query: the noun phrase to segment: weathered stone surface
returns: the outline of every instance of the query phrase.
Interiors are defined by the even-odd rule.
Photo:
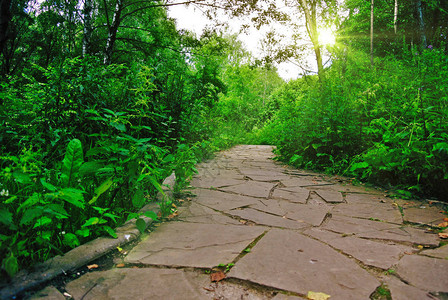
[[[396,268],[396,271],[399,276],[407,282],[416,287],[433,292],[448,292],[448,277],[446,273],[448,269],[448,260],[433,258],[417,255],[407,255],[402,258]]]
[[[278,294],[273,298],[271,299],[274,300],[302,300],[306,298],[300,298],[302,297],[288,295],[279,293],[280,294]]]
[[[285,217],[276,216],[271,214],[266,213],[250,208],[246,208],[242,209],[238,209],[227,212],[232,215],[237,216],[243,219],[248,220],[260,225],[265,225],[269,226],[285,228],[294,229],[300,229],[305,227],[309,227],[310,225],[302,221],[302,222],[289,219]]]
[[[319,226],[322,222],[329,211],[329,208],[323,207],[314,207],[301,204],[293,203],[287,201],[279,200],[270,199],[266,200],[261,200],[256,204],[249,207],[274,215],[285,217],[289,219],[301,222],[304,222],[314,226]]]
[[[374,231],[366,232],[358,234],[359,237],[387,240],[410,243],[411,244],[417,244],[434,247],[439,245],[439,241],[437,235],[433,233],[425,232],[425,230],[411,227],[407,226],[403,226],[394,228],[387,229],[376,232]]]
[[[413,248],[409,247],[390,243],[382,243],[350,236],[343,237],[342,235],[329,232],[325,230],[313,228],[305,231],[304,233],[312,236],[347,254],[352,256],[366,265],[372,266],[384,269],[388,269],[399,261],[400,257],[406,252],[411,253]]]
[[[442,222],[444,217],[440,209],[436,207],[420,206],[421,207],[407,208],[403,209],[404,216],[404,220],[408,222],[421,224],[436,225]]]
[[[398,279],[394,277],[388,276],[384,281],[389,289],[393,300],[436,300],[437,298],[431,295],[426,291],[421,290],[417,288],[404,283]]]
[[[306,295],[308,291],[317,291],[331,295],[331,299],[367,299],[380,283],[366,271],[350,260],[324,244],[288,230],[279,230],[273,229],[265,235],[249,253],[237,262],[228,275],[232,277],[251,281],[256,283]]]
[[[392,224],[381,222],[362,219],[352,218],[343,216],[333,215],[327,224],[323,224],[322,228],[332,231],[345,234],[354,234],[359,237],[409,243],[414,244],[419,244],[429,246],[437,246],[439,242],[436,234],[424,232],[426,230],[413,228],[408,226]]]
[[[434,249],[425,250],[420,253],[422,255],[424,255],[437,258],[444,259],[448,260],[448,244],[441,247]]]
[[[62,293],[53,286],[49,286],[36,293],[31,297],[28,299],[31,300],[43,299],[60,300],[65,300],[66,298]]]
[[[227,193],[219,191],[198,189],[193,192],[197,195],[193,201],[216,210],[223,211],[233,209],[240,207],[246,206],[257,203],[260,200],[245,196]]]
[[[328,203],[343,203],[344,201],[342,194],[340,192],[324,190],[316,190],[315,192]]]
[[[244,183],[244,181],[242,177],[240,180],[236,179],[217,177],[213,178],[195,178],[191,181],[191,185],[195,187],[202,188],[217,188],[235,185],[239,184]]]
[[[402,223],[402,217],[400,211],[395,207],[389,204],[385,203],[377,203],[373,204],[357,203],[353,204],[343,203],[336,206],[332,212],[333,214],[337,214],[354,217],[370,219],[378,219],[386,222],[400,224]]]
[[[136,269],[114,269],[105,271],[89,273],[67,284],[66,289],[68,293],[72,295],[74,299],[93,299],[98,300],[105,299],[180,299],[178,298],[195,300],[200,299],[211,299],[206,296],[203,287],[207,286],[209,279],[207,275],[173,269],[160,269],[152,268]]]
[[[389,198],[387,198],[380,195],[370,194],[356,194],[350,193],[346,195],[346,202],[350,204],[371,204],[386,203],[391,204],[394,202]]]
[[[292,202],[301,203],[305,204],[306,203],[308,198],[309,198],[309,190],[299,187],[289,187],[284,188],[278,188],[274,189],[272,196],[272,198],[276,199],[280,199],[287,200]]]
[[[178,213],[179,214],[178,219],[188,222],[196,223],[217,224],[228,224],[241,225],[238,221],[233,219],[205,206],[203,206],[193,202],[188,205],[184,207],[180,207]]]
[[[236,185],[228,187],[220,188],[220,190],[227,192],[231,192],[243,195],[256,197],[263,198],[268,198],[270,194],[270,192],[273,188],[275,185],[274,183],[262,182],[250,181],[248,181],[243,184]]]
[[[154,265],[198,267],[203,268],[210,268],[222,263],[230,263],[254,240],[264,232],[264,228],[253,226],[240,226],[230,225],[175,222],[164,224],[140,242],[135,248],[131,250],[125,261],[129,263],[140,263]]]
[[[281,183],[286,187],[302,187],[318,185],[331,185],[331,183],[326,181],[322,180],[322,178],[315,176],[302,176],[298,177],[294,177],[287,179],[281,180]]]

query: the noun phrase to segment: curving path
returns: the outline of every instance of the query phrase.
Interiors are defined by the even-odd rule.
[[[125,267],[89,273],[67,284],[66,291],[75,299],[304,299],[311,292],[329,294],[331,299],[377,299],[382,294],[390,292],[392,299],[448,299],[448,245],[439,247],[441,241],[436,233],[428,229],[442,222],[444,217],[439,208],[425,204],[387,198],[381,191],[347,184],[344,180],[286,167],[272,160],[272,146],[236,146],[218,155],[212,160],[198,165],[198,174],[192,181],[194,197],[185,200],[185,204],[179,208],[179,215],[174,221],[162,224],[129,252],[125,259]],[[62,295],[50,287],[34,297],[58,297]]]

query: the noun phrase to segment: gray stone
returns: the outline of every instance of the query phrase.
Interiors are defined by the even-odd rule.
[[[191,185],[195,187],[204,188],[217,188],[235,185],[239,184],[244,183],[243,177],[239,180],[236,179],[217,177],[214,178],[195,178],[191,181]]]
[[[396,268],[396,271],[399,276],[407,282],[414,286],[424,290],[428,290],[432,292],[448,292],[448,277],[446,273],[448,269],[448,260],[427,257],[416,255],[407,255],[402,258]]]
[[[302,300],[306,298],[299,297],[297,296],[293,296],[279,293],[273,298],[271,299],[274,300]]]
[[[202,268],[211,268],[222,263],[226,264],[232,262],[248,245],[266,230],[255,226],[242,226],[215,224],[208,224],[177,222],[163,224],[139,243],[129,254],[124,260],[128,263],[140,263],[152,265],[177,266],[195,267]]]
[[[384,281],[391,293],[392,300],[436,300],[437,298],[432,296],[426,291],[424,291],[410,285],[404,283],[398,279],[394,277],[388,276]]]
[[[289,179],[287,179],[281,180],[281,183],[286,187],[302,187],[319,185],[323,185],[332,184],[329,182],[327,182],[316,176],[302,176],[298,177],[293,177]]]
[[[419,244],[429,246],[437,246],[439,242],[436,234],[424,232],[425,230],[413,228],[409,226],[399,225],[369,220],[353,218],[343,216],[333,215],[327,224],[325,224],[321,227],[331,231],[346,234],[354,234],[359,237],[409,243],[412,244]]]
[[[66,298],[62,293],[53,286],[49,286],[36,293],[31,297],[28,299],[31,300],[43,299],[56,300],[65,300]]]
[[[366,203],[349,204],[344,203],[336,206],[332,212],[334,214],[338,214],[353,217],[363,218],[370,219],[379,219],[379,220],[391,223],[402,224],[402,217],[400,211],[394,206],[390,204],[386,203],[364,204]]]
[[[179,214],[178,219],[188,222],[194,223],[221,224],[230,224],[241,225],[238,221],[231,218],[209,208],[198,204],[193,202],[188,205],[189,206],[183,207],[179,207],[178,214]]]
[[[272,198],[276,199],[280,199],[287,200],[292,202],[301,203],[305,204],[307,201],[309,197],[309,190],[299,187],[287,187],[285,188],[278,188],[274,189],[272,196]]]
[[[372,204],[383,203],[387,203],[392,205],[393,201],[389,198],[384,197],[380,195],[370,194],[354,194],[350,193],[346,195],[346,202],[350,204]]]
[[[355,258],[360,261],[365,265],[377,267],[383,269],[388,269],[399,261],[400,257],[406,252],[411,253],[413,248],[392,243],[382,243],[359,238],[351,236],[346,237],[320,229],[313,228],[304,232],[305,234],[310,235]]]
[[[437,258],[444,259],[448,260],[448,244],[447,244],[443,246],[435,249],[431,249],[422,251],[420,254],[428,256]]]
[[[249,220],[257,224],[284,228],[299,229],[311,226],[303,221],[296,221],[283,217],[277,216],[259,211],[251,208],[245,208],[243,209],[238,209],[227,212],[232,215],[237,216],[245,220]]]
[[[443,222],[444,216],[439,208],[435,207],[421,206],[420,207],[408,208],[403,209],[404,216],[404,220],[408,222],[421,224],[436,225]]]
[[[130,269],[114,269],[106,271],[94,272],[86,274],[78,279],[67,284],[66,289],[68,293],[72,295],[74,299],[82,299],[86,300],[91,299],[99,300],[114,299],[177,299],[181,298],[194,300],[199,299],[210,299],[205,294],[203,287],[207,286],[209,279],[207,275],[175,269],[165,269],[149,268],[139,269],[134,268]]]
[[[336,191],[318,190],[315,191],[315,192],[328,203],[340,203],[345,202],[341,193]]]
[[[319,226],[322,222],[329,211],[329,209],[325,207],[317,207],[309,206],[301,204],[293,203],[286,201],[270,199],[266,200],[260,200],[257,204],[249,206],[252,208],[274,215],[275,215],[300,222],[304,222],[314,226]]]
[[[227,193],[219,191],[198,189],[193,192],[198,196],[192,200],[202,205],[215,209],[214,210],[224,211],[237,208],[246,206],[257,203],[258,199],[253,198],[245,196]]]
[[[332,299],[368,299],[370,295],[380,284],[378,280],[349,259],[322,243],[311,239],[293,231],[272,229],[253,247],[251,252],[239,260],[227,276],[244,280],[248,280],[259,284],[305,295],[310,291],[321,292],[330,295]]]
[[[270,194],[270,192],[276,184],[265,182],[248,181],[243,184],[236,185],[228,187],[220,188],[220,190],[227,192],[232,192],[238,194],[255,197],[262,198],[268,198]]]

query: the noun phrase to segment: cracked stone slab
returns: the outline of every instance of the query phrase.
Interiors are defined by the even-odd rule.
[[[332,231],[345,234],[352,234],[359,237],[375,239],[386,240],[431,246],[437,246],[439,242],[436,234],[424,232],[425,230],[413,228],[408,226],[392,224],[370,220],[347,217],[345,216],[333,215],[327,224],[323,224],[322,228]]]
[[[243,226],[216,224],[186,223],[182,222],[174,222],[172,223],[166,223],[162,225],[140,242],[137,246],[133,248],[125,259],[126,263],[139,263],[153,265],[159,265],[176,267],[181,266],[203,268],[211,268],[219,264],[232,262],[248,245],[265,231],[265,229],[257,226]]]
[[[323,221],[326,215],[330,209],[325,207],[316,206],[316,207],[280,200],[269,199],[267,200],[260,200],[257,204],[249,206],[252,208],[270,214],[275,215],[300,222],[304,222],[314,226],[319,226]]]
[[[217,188],[229,186],[236,185],[243,183],[245,183],[241,175],[241,179],[235,179],[218,177],[212,178],[195,178],[191,181],[191,185],[195,187],[204,188]]]
[[[433,258],[417,255],[409,255],[403,257],[395,269],[398,275],[407,282],[414,286],[424,290],[428,290],[432,292],[448,292],[448,277],[446,273],[448,269],[448,260]]]
[[[363,263],[365,265],[377,267],[383,269],[388,269],[399,261],[400,257],[406,252],[411,253],[413,249],[409,247],[392,243],[382,243],[351,236],[344,236],[326,231],[321,229],[314,228],[305,231],[304,233],[318,239],[347,254],[352,256]]]
[[[259,284],[305,295],[310,291],[317,291],[331,295],[331,299],[367,299],[380,284],[377,279],[346,257],[322,243],[292,231],[273,229],[266,234],[252,249],[252,251],[238,261],[227,276],[250,281]]]
[[[316,193],[328,203],[343,203],[344,201],[343,196],[340,192],[328,190],[315,190]]]
[[[130,269],[117,269],[88,273],[73,281],[69,282],[66,286],[67,292],[72,295],[74,299],[94,300],[121,299],[178,299],[181,294],[181,299],[210,299],[205,293],[204,287],[208,285],[209,279],[208,275],[174,269],[167,269],[147,268],[139,269],[134,268]]]
[[[250,208],[245,208],[243,209],[239,209],[228,211],[229,214],[239,217],[246,220],[249,220],[257,224],[262,225],[277,227],[293,229],[299,229],[311,226],[303,221],[297,221],[274,215],[263,212]]]
[[[335,214],[368,219],[378,219],[386,222],[398,224],[402,224],[402,217],[400,212],[397,208],[390,204],[386,203],[381,203],[369,204],[361,203],[353,204],[343,203],[338,205],[333,209],[332,213]]]
[[[427,292],[407,284],[394,277],[390,277],[385,278],[384,281],[389,289],[393,300],[437,300],[437,298],[431,295]]]
[[[293,177],[288,179],[282,180],[281,181],[282,184],[286,187],[303,187],[319,185],[331,185],[332,183],[325,181],[319,177],[315,176],[302,176],[298,177]]]
[[[273,183],[263,182],[247,181],[245,183],[228,187],[220,188],[221,191],[237,193],[242,195],[255,197],[262,198],[268,198],[270,194],[270,192],[273,188],[276,185]]]
[[[290,176],[283,174],[281,175],[272,176],[270,175],[266,176],[264,175],[246,175],[246,177],[247,177],[254,181],[265,182],[278,182],[284,178],[288,178]]]
[[[307,201],[309,197],[309,190],[299,187],[286,187],[284,188],[278,188],[274,189],[272,196],[272,198],[276,199],[280,199],[287,200],[292,202],[301,203],[305,204]]]
[[[227,193],[220,191],[199,189],[194,191],[196,197],[193,201],[203,205],[220,211],[224,211],[246,206],[257,203],[259,200],[257,199],[241,195]]]
[[[219,212],[207,207],[193,202],[187,206],[179,207],[178,212],[179,215],[178,218],[180,220],[193,223],[204,223],[211,224],[215,223],[222,224],[228,224],[241,225],[238,221],[226,216]]]
[[[348,193],[346,196],[346,202],[350,204],[369,204],[386,203],[392,205],[393,201],[392,199],[384,197],[380,195],[370,194],[360,194]]]
[[[422,224],[426,224],[434,226],[443,222],[444,216],[441,212],[441,209],[436,207],[420,206],[421,207],[405,208],[403,210],[404,216],[404,220],[408,222]]]
[[[279,293],[273,298],[271,299],[274,300],[302,300],[305,299],[297,296],[293,296]]]
[[[419,254],[424,255],[437,258],[448,260],[448,244],[445,245],[435,249],[424,250]]]

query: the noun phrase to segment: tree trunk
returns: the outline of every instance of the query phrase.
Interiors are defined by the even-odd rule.
[[[82,47],[82,54],[84,58],[87,54],[91,54],[91,38],[93,30],[92,25],[92,13],[93,9],[92,0],[85,0],[83,11],[84,25],[83,29],[84,33]]]
[[[119,27],[121,22],[121,15],[123,8],[123,0],[117,0],[117,3],[115,9],[112,23],[109,29],[109,32],[106,44],[105,52],[104,57],[104,63],[105,65],[109,65],[111,63],[111,59],[115,42],[116,41],[117,33]]]
[[[370,23],[371,21],[370,36],[370,56],[371,66],[375,65],[374,64],[373,57],[373,41],[374,37],[373,33],[374,29],[374,0],[371,0],[371,18]]]
[[[427,41],[425,31],[425,25],[423,15],[422,4],[421,0],[417,0],[416,2],[417,16],[419,23],[419,29],[421,38],[421,42],[424,48],[428,47],[427,46]]]
[[[398,0],[395,0],[394,11],[394,33],[397,34],[398,26]]]
[[[318,37],[317,22],[316,3],[315,1],[299,0],[299,4],[304,12],[306,21],[306,26],[307,32],[310,38],[313,45],[318,69],[318,78],[322,81],[324,73],[322,58],[320,46]]]
[[[7,35],[9,23],[11,19],[11,0],[0,0],[0,56],[2,52],[3,54],[3,50],[6,44],[8,37],[8,35]]]

